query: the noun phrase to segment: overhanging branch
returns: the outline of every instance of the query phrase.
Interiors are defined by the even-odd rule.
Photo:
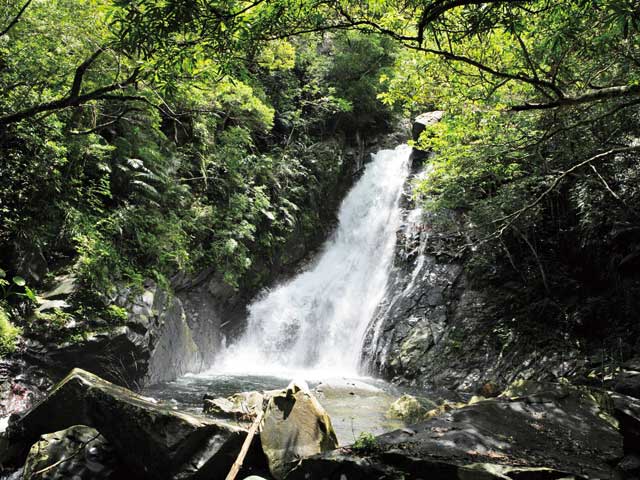
[[[97,100],[104,98],[110,93],[120,90],[136,82],[140,73],[139,67],[124,81],[110,84],[81,95],[73,95],[73,91],[66,97],[34,106],[14,113],[6,115],[0,117],[0,128],[5,127],[13,123],[26,119],[43,112],[51,112],[81,105],[90,101]]]
[[[626,85],[624,86],[617,86],[601,88],[582,95],[571,97],[562,97],[550,102],[542,103],[526,103],[522,105],[517,105],[510,108],[511,111],[544,110],[566,106],[570,106],[606,100],[640,95],[640,85]]]
[[[5,29],[0,32],[0,37],[1,37],[6,34],[17,24],[21,17],[24,13],[33,0],[27,0],[26,2],[16,15],[8,25]]]
[[[574,165],[556,177],[549,187],[542,192],[535,200],[516,211],[510,214],[497,219],[490,223],[497,224],[505,222],[496,233],[489,237],[499,237],[509,228],[513,226],[518,219],[525,213],[540,204],[549,194],[555,190],[558,186],[568,175],[581,168],[594,162],[611,156],[620,154],[640,151],[640,145],[635,145],[631,146],[616,148],[600,153]]]

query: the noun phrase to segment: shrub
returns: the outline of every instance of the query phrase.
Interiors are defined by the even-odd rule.
[[[21,333],[20,329],[14,326],[10,321],[7,312],[0,305],[0,357],[4,357],[6,355],[15,351],[18,337]]]

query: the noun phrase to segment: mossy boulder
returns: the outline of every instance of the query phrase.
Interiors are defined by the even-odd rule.
[[[330,419],[327,413],[317,400],[310,392],[308,386],[303,383],[292,382],[286,389],[272,395],[265,411],[263,427],[260,436],[261,445],[268,460],[270,472],[277,480],[282,479],[297,462],[303,458],[334,449],[338,447],[338,441]]]
[[[391,404],[387,412],[387,416],[391,418],[401,419],[407,423],[413,423],[424,419],[427,412],[437,407],[435,403],[427,399],[406,394]]]

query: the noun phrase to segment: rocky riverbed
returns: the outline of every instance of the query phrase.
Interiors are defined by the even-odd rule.
[[[350,445],[339,446],[331,417],[322,405],[321,388],[310,389],[304,382],[293,382],[285,388],[226,398],[206,398],[205,409],[213,415],[186,413],[112,384],[78,368],[52,389],[46,398],[24,414],[14,416],[0,440],[0,461],[6,478],[47,478],[108,479],[175,479],[226,478],[246,439],[248,447],[238,479],[257,474],[263,478],[288,479],[454,478],[483,479],[637,478],[640,468],[640,399],[599,388],[573,386],[567,382],[556,383],[516,382],[496,398],[473,397],[469,402],[427,401],[415,403],[413,397],[405,396],[390,410],[410,421],[408,425],[377,436],[362,435]],[[261,426],[257,435],[247,440],[247,433],[253,421]]]

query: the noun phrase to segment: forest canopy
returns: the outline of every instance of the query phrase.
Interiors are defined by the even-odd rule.
[[[581,325],[598,314],[560,305],[558,298],[581,284],[587,297],[614,284],[639,264],[637,127],[640,101],[640,12],[636,0],[502,1],[448,0],[412,1],[190,0],[0,0],[0,247],[0,266],[7,275],[23,275],[34,289],[46,282],[47,274],[70,267],[87,288],[75,308],[104,308],[117,284],[139,284],[147,277],[168,285],[173,274],[212,268],[233,286],[262,284],[269,265],[283,264],[292,241],[311,244],[331,225],[326,206],[337,203],[345,175],[344,149],[366,133],[390,130],[399,118],[435,109],[446,111],[443,121],[424,132],[419,146],[435,151],[432,170],[420,185],[421,201],[432,210],[457,212],[471,232],[459,246],[458,255],[471,256],[470,268],[485,280],[505,275],[527,286],[532,299],[557,310],[554,315]],[[18,299],[5,293],[5,305],[16,305]]]

